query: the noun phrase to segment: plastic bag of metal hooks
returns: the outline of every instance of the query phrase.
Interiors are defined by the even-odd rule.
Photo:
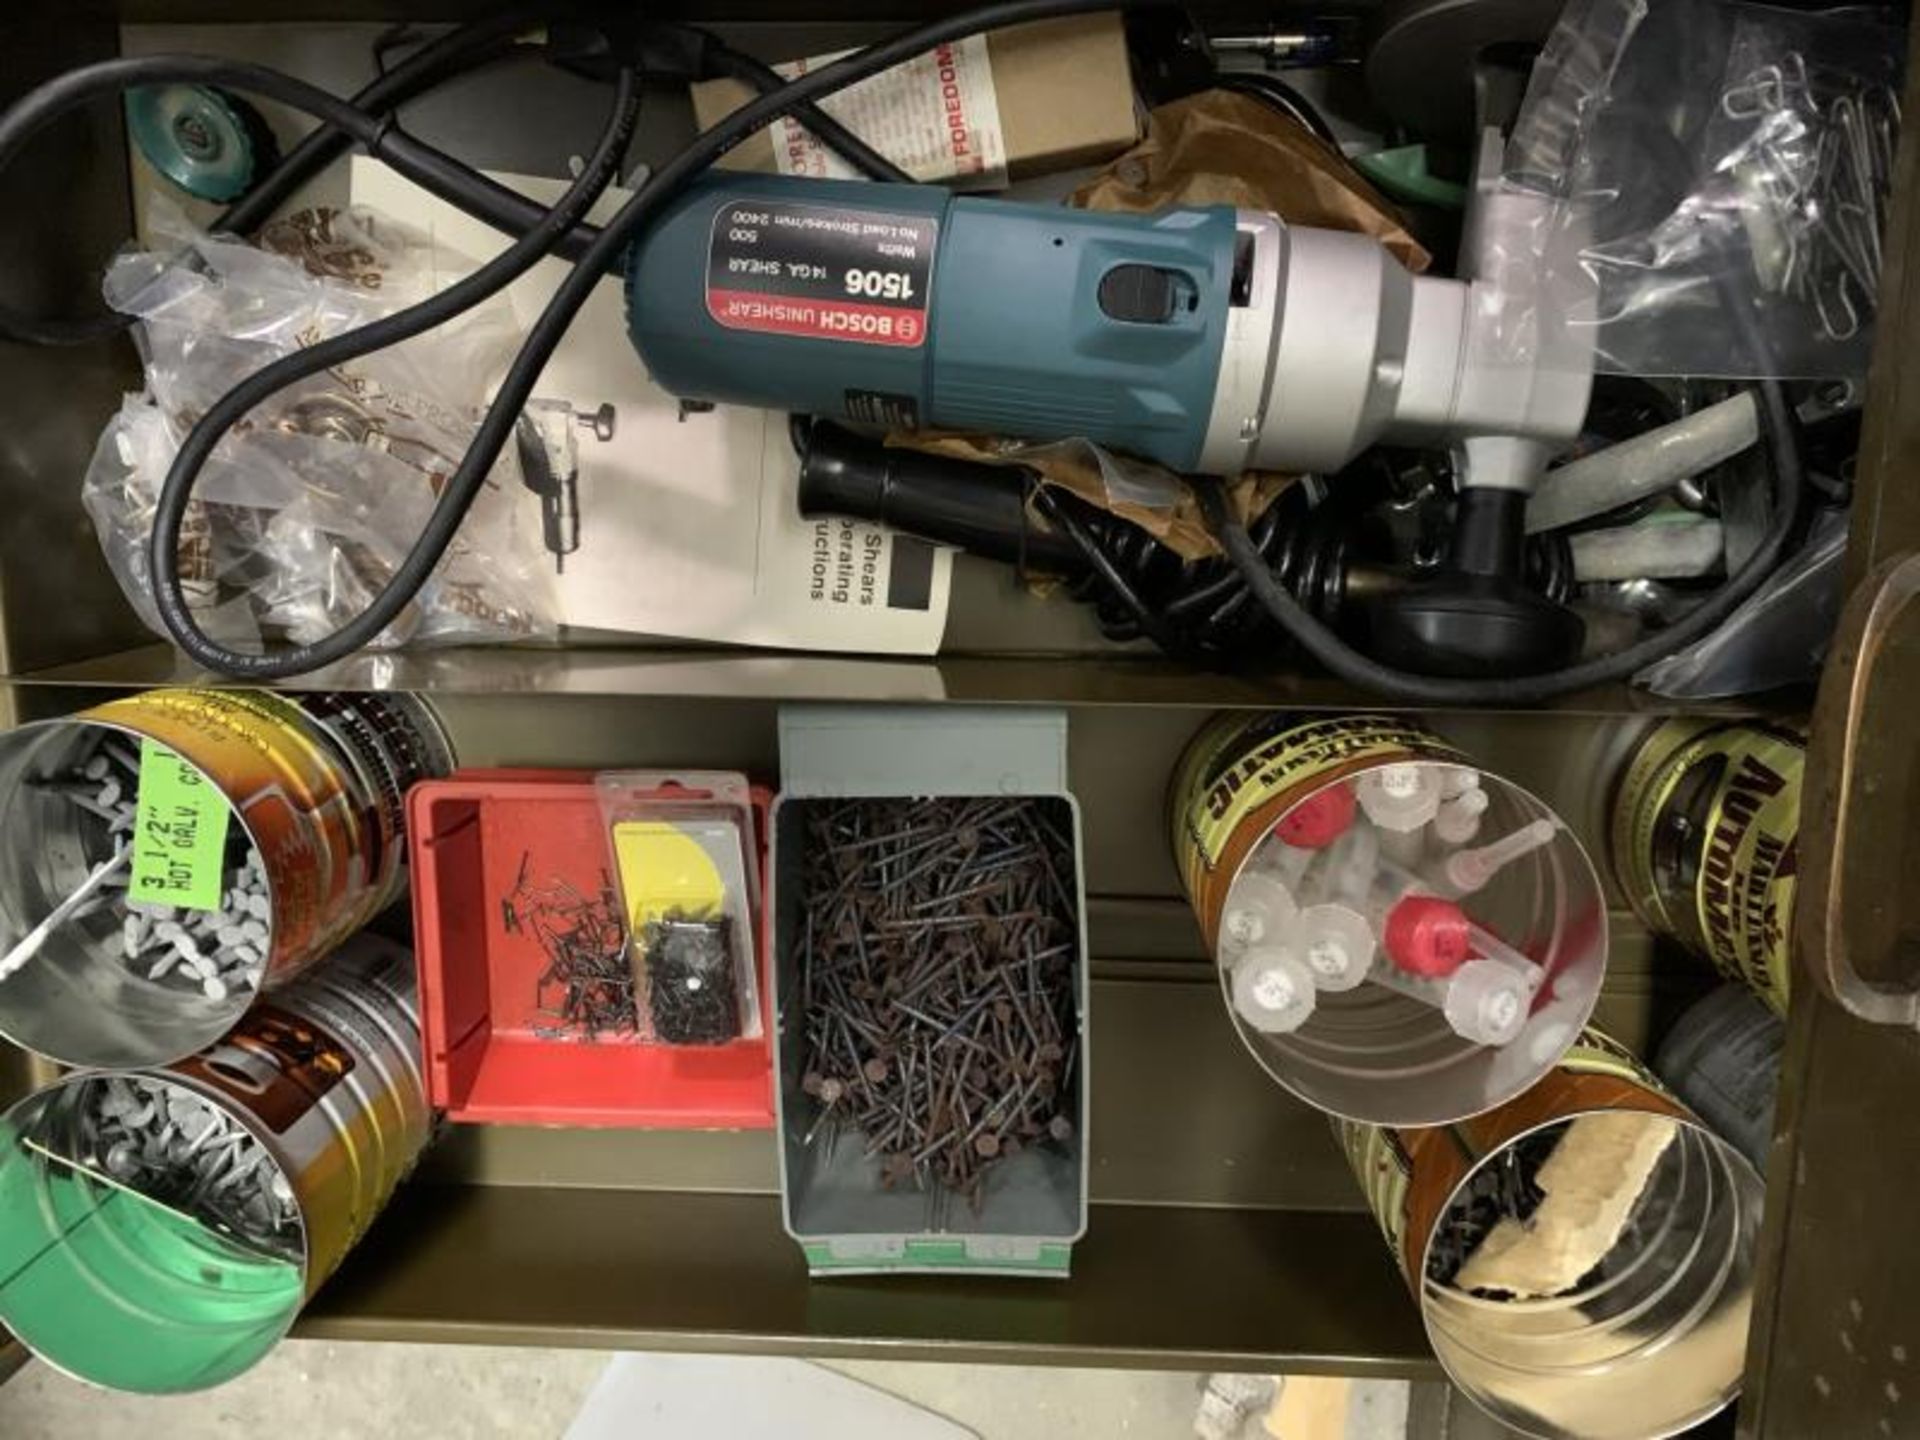
[[[1572,0],[1542,53],[1508,146],[1506,182],[1559,194],[1563,246],[1592,290],[1594,361],[1602,371],[1653,376],[1861,377],[1867,370],[1899,125],[1906,41],[1902,28],[1865,9],[1811,13],[1717,0]],[[1737,325],[1727,307],[1742,303],[1756,323]]]

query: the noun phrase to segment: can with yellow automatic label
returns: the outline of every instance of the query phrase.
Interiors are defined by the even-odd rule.
[[[1621,772],[1611,805],[1610,846],[1614,872],[1632,907],[1649,926],[1710,961],[1726,978],[1743,983],[1778,1014],[1785,1015],[1790,995],[1790,940],[1798,864],[1798,830],[1805,735],[1786,726],[1679,719],[1661,722],[1640,740]]]

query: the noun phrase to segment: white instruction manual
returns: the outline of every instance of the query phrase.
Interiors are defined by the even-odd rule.
[[[611,275],[598,284],[543,373],[516,438],[527,486],[523,501],[537,515],[551,552],[556,616],[562,625],[763,647],[902,654],[935,654],[945,627],[953,552],[866,522],[801,519],[797,507],[797,468],[785,414],[729,406],[682,415],[678,402],[652,383],[627,338],[621,281]],[[351,199],[429,233],[438,245],[478,263],[505,249],[507,239],[376,162],[358,156],[352,163]],[[531,326],[567,272],[568,262],[548,258],[506,291],[523,328]],[[506,175],[497,178],[543,205],[560,198],[565,182]],[[603,220],[628,197],[610,190],[592,216]],[[435,277],[439,289],[459,276]]]
[[[958,181],[961,189],[1004,189],[1008,182],[1004,139],[986,35],[975,35],[944,44],[821,100],[818,107],[920,181]],[[866,176],[816,139],[795,117],[785,116],[770,127],[777,166],[781,174],[859,180]],[[775,65],[775,69],[789,81],[853,52],[846,51]]]

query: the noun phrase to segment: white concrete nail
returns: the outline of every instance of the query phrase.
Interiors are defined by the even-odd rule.
[[[71,802],[80,808],[102,819],[112,822],[115,818],[115,811],[109,807],[103,806],[93,796],[76,792],[69,795]]]

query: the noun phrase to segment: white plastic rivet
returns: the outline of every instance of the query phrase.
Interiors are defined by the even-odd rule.
[[[1388,796],[1398,799],[1403,799],[1413,796],[1419,791],[1421,782],[1418,768],[1412,765],[1402,764],[1384,767],[1379,773],[1379,785]]]
[[[1278,1012],[1286,1010],[1298,999],[1293,979],[1280,969],[1268,969],[1260,972],[1252,981],[1251,990],[1256,1001],[1265,1008]]]

